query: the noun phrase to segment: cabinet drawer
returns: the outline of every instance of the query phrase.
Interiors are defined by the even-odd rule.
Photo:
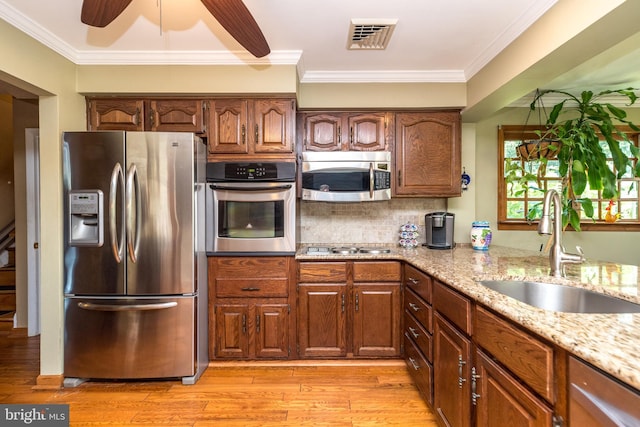
[[[353,269],[354,282],[399,282],[401,279],[401,265],[399,262],[391,261],[381,262],[354,262]]]
[[[432,335],[426,331],[423,327],[413,316],[409,311],[405,311],[405,315],[404,319],[405,323],[405,330],[404,334],[412,339],[425,357],[429,362],[433,362]]]
[[[432,314],[432,308],[422,300],[414,293],[410,290],[405,291],[404,306],[404,310],[412,314],[415,318],[428,332],[433,333]]]
[[[346,262],[300,262],[299,267],[299,283],[343,283],[347,281],[347,273]]]
[[[438,312],[443,315],[469,336],[471,333],[471,302],[469,299],[436,280],[433,280],[433,304]]]
[[[216,297],[288,297],[288,281],[285,279],[222,279],[218,278],[215,282],[215,293]]]
[[[289,263],[293,261],[293,257],[211,257],[209,260],[209,273],[214,275],[217,279],[253,279],[257,280],[262,279],[287,279],[289,272]]]
[[[432,304],[432,281],[431,277],[419,270],[409,265],[405,265],[404,274],[404,281],[406,286],[411,289],[428,303]]]
[[[405,348],[405,357],[410,374],[414,380],[417,387],[429,404],[429,405],[433,405],[433,380],[432,366],[429,362],[425,360],[423,356],[415,345],[412,340],[405,336],[404,338]]]
[[[478,305],[476,309],[474,335],[476,343],[483,348],[502,364],[528,385],[551,403],[555,401],[553,386],[554,371],[553,366],[553,348],[524,331],[512,325],[506,320],[500,318]]]

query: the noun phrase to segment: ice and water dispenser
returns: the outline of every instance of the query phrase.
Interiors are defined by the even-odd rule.
[[[69,193],[69,209],[70,239],[69,244],[72,246],[102,246],[104,237],[104,228],[103,223],[104,219],[103,198],[103,193],[99,190],[86,190],[78,191],[74,190]]]
[[[425,246],[432,249],[450,249],[454,247],[453,235],[454,229],[454,214],[446,212],[434,212],[425,215],[425,227],[426,241]]]

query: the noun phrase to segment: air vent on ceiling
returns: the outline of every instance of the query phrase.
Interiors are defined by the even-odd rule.
[[[349,39],[347,45],[347,49],[374,49],[381,50],[386,48],[397,22],[397,19],[352,19],[349,31]]]

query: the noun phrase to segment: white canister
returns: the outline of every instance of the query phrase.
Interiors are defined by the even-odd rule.
[[[484,251],[488,250],[491,242],[492,234],[490,227],[489,221],[473,221],[472,224],[471,232],[470,232],[472,248],[475,250],[480,250]]]

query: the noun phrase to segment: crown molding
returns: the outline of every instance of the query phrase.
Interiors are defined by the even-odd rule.
[[[77,52],[72,46],[65,42],[54,34],[36,23],[23,14],[4,2],[0,1],[0,18],[4,20],[10,24],[67,59],[75,63]]]
[[[319,71],[305,71],[298,68],[301,83],[466,83],[465,73],[461,70],[427,71],[396,70],[382,71],[352,70]]]
[[[256,58],[246,51],[107,51],[96,50],[76,52],[76,58],[75,63],[79,65],[293,65],[297,65],[302,53],[301,51],[274,51],[262,58]]]
[[[524,13],[518,19],[514,21],[476,58],[472,62],[465,71],[468,80],[483,68],[510,44],[520,36],[520,35],[558,2],[558,0],[538,0]]]

